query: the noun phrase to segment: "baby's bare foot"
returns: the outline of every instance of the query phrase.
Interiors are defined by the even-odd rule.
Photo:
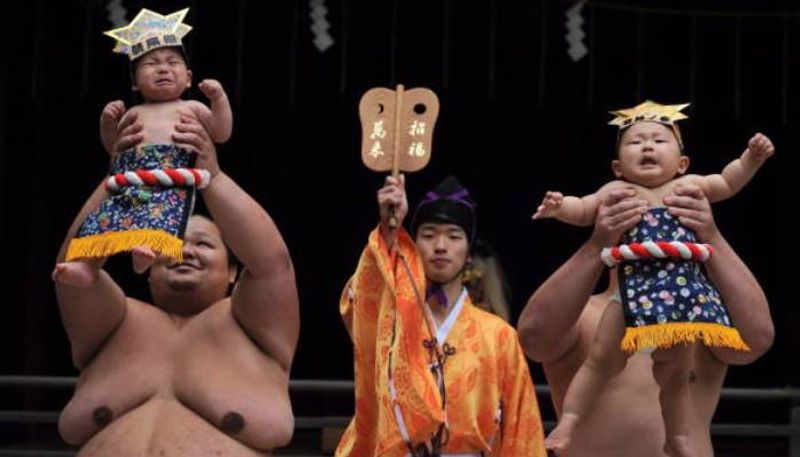
[[[150,268],[156,257],[156,253],[151,249],[141,246],[137,246],[132,249],[132,263],[134,272],[138,274],[142,274]]]
[[[88,287],[94,283],[98,276],[98,269],[94,267],[85,261],[71,261],[57,264],[50,277],[56,282],[67,285],[78,287]]]
[[[666,442],[664,446],[664,453],[671,457],[694,457],[695,455],[691,448],[688,436],[684,435],[673,435],[671,436],[667,436]]]
[[[555,451],[557,455],[567,450],[570,443],[572,434],[578,422],[578,416],[571,414],[564,414],[556,426],[547,437],[545,441],[545,445],[548,450]]]

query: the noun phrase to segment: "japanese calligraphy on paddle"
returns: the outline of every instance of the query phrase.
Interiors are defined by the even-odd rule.
[[[439,102],[435,93],[427,88],[416,88],[405,90],[403,85],[398,85],[396,90],[385,88],[374,88],[367,91],[360,100],[359,111],[362,127],[362,160],[369,169],[379,172],[390,171],[396,178],[400,172],[415,172],[425,167],[430,160],[433,130],[439,111]],[[390,228],[396,228],[397,222],[393,215],[390,220]]]

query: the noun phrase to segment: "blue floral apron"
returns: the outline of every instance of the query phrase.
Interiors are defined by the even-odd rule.
[[[103,257],[130,250],[137,246],[148,247],[160,253],[176,259],[181,257],[182,241],[188,220],[193,208],[195,193],[194,187],[145,186],[125,186],[117,193],[110,194],[82,223],[77,235],[71,242],[67,254],[67,260],[96,257]],[[110,175],[142,169],[192,168],[196,158],[195,154],[171,144],[141,145],[118,154],[111,163]]]
[[[700,340],[707,346],[726,347],[742,350],[749,350],[734,326],[716,288],[708,279],[701,264],[695,261],[675,258],[624,261],[618,265],[620,292],[627,330],[620,348],[629,352],[646,349],[671,347],[678,344]],[[663,207],[650,209],[640,222],[623,236],[621,243],[626,244],[650,241],[676,241],[696,243],[696,235],[692,230],[683,226]]]

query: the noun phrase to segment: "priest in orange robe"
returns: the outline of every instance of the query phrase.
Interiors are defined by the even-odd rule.
[[[476,205],[467,191],[451,176],[427,195],[415,210],[410,233],[402,228],[402,222],[408,212],[403,175],[396,178],[390,176],[378,193],[380,224],[370,235],[355,272],[341,295],[340,310],[354,345],[356,412],[337,449],[336,456],[546,457],[541,419],[529,369],[514,328],[498,317],[473,306],[462,281],[476,234]],[[398,228],[391,229],[389,220],[396,217]]]

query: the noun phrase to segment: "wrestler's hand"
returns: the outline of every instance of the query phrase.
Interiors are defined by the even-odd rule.
[[[379,211],[382,230],[386,230],[388,234],[389,226],[389,219],[393,208],[394,213],[398,226],[401,226],[404,219],[408,212],[408,205],[405,187],[405,178],[402,173],[396,178],[390,175],[386,177],[384,185],[377,193],[377,199],[379,207]]]
[[[101,114],[99,123],[100,129],[100,136],[103,147],[109,154],[113,154],[113,146],[117,139],[119,132],[118,127],[119,123],[125,112],[125,103],[121,100],[115,100],[106,104]]]
[[[762,163],[774,154],[775,150],[773,143],[768,137],[760,133],[756,133],[748,142],[748,149],[750,156],[755,160]]]
[[[138,122],[138,114],[134,112],[122,118],[117,127],[116,139],[111,148],[106,150],[112,155],[127,150],[139,144],[144,140],[143,125]]]
[[[671,195],[666,196],[663,201],[667,207],[670,214],[676,217],[681,224],[695,231],[700,241],[709,242],[719,234],[713,216],[709,202],[701,188],[693,184],[681,184],[676,187]]]
[[[560,207],[563,202],[563,194],[556,191],[547,191],[542,202],[538,207],[536,213],[533,214],[532,219],[536,219],[549,218],[553,217]]]
[[[607,247],[617,243],[622,234],[637,224],[647,210],[649,205],[647,201],[637,197],[635,190],[628,188],[611,190],[599,204],[591,240],[600,247]]]
[[[175,132],[173,135],[173,139],[177,145],[197,154],[197,158],[196,167],[208,170],[212,178],[218,174],[221,170],[218,162],[216,149],[206,129],[196,117],[184,114],[181,114],[180,122],[175,125]]]

